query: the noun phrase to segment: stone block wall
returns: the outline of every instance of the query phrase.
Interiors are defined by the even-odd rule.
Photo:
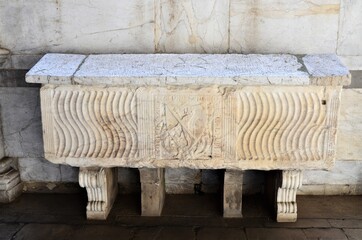
[[[78,169],[67,166],[54,165],[44,159],[39,99],[39,86],[24,83],[24,75],[43,54],[49,52],[78,53],[156,53],[160,52],[191,53],[289,53],[302,54],[337,53],[352,70],[362,70],[362,2],[358,0],[312,0],[308,1],[286,0],[279,1],[227,0],[223,1],[213,0],[111,0],[107,1],[87,0],[42,0],[14,1],[0,0],[0,99],[3,139],[5,156],[18,157],[21,177],[30,192],[38,184],[43,183],[46,189],[57,191],[59,183],[77,183]],[[344,89],[339,126],[338,147],[336,164],[332,171],[306,171],[300,194],[362,194],[362,109],[359,104],[362,100],[362,73],[353,71],[352,88]],[[195,184],[202,184],[202,192],[214,192],[220,189],[223,175],[222,171],[179,169],[166,169],[166,188],[168,193],[193,193]],[[134,169],[122,169],[117,172],[121,192],[137,192],[140,188],[138,171]],[[244,193],[255,193],[263,190],[264,173],[260,171],[247,171],[244,176]]]

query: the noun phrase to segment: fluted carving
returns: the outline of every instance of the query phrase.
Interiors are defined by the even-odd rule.
[[[81,168],[79,174],[79,182],[80,186],[86,188],[88,198],[87,211],[87,219],[106,219],[112,206],[116,196],[118,188],[117,187],[117,168]]]
[[[297,210],[296,195],[297,191],[302,185],[302,172],[299,170],[285,170],[278,173],[276,181],[277,185],[276,200],[276,206],[277,222],[295,222],[297,218]]]
[[[137,107],[133,92],[125,90],[106,89],[97,91],[88,89],[82,91],[74,89],[54,89],[52,101],[52,110],[54,118],[55,141],[55,154],[60,157],[82,157],[105,158],[135,157],[137,153],[137,124],[136,113]]]
[[[330,121],[327,126],[326,106],[322,104],[322,98],[315,92],[278,91],[268,92],[249,92],[245,91],[238,94],[237,106],[237,136],[236,140],[237,144],[236,150],[238,159],[243,160],[269,160],[278,161],[282,160],[295,161],[317,161],[324,159],[325,135],[328,131],[328,127],[335,127],[335,121]]]
[[[340,90],[333,87],[266,87],[221,88],[183,89],[142,87],[134,88],[67,86],[48,86],[42,88],[42,100],[45,154],[48,159],[83,166],[81,159],[103,166],[121,166],[158,168],[163,167],[225,168],[225,164],[232,168],[241,170],[258,168],[269,169],[282,169],[297,166],[303,168],[330,168],[334,162],[337,118],[339,107]]]

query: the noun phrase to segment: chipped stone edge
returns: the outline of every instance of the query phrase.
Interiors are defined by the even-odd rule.
[[[59,53],[59,55],[76,55],[83,56],[82,60],[78,65],[74,72],[69,76],[60,76],[48,75],[30,74],[31,70],[31,69],[26,73],[25,77],[25,81],[29,83],[47,84],[68,85],[73,85],[74,83],[73,78],[74,80],[74,76],[76,73],[80,68],[88,57],[90,55],[78,54],[65,54]],[[48,53],[50,54],[45,54],[33,67],[33,68],[37,66],[45,57],[51,54],[54,55],[58,53]]]

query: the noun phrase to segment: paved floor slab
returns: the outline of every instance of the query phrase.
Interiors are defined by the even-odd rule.
[[[341,229],[336,229],[331,228],[327,229],[305,229],[303,230],[308,239],[309,240],[319,240],[323,239],[334,240],[348,240],[346,236]]]
[[[343,229],[346,235],[347,235],[349,240],[358,240],[362,239],[362,229]]]
[[[243,228],[202,228],[197,231],[197,240],[247,240],[245,232]]]
[[[78,227],[73,225],[57,224],[27,224],[18,232],[16,234],[12,239],[17,240],[30,240],[51,239],[64,240],[68,240],[72,239],[72,236]]]
[[[297,229],[277,228],[272,229],[268,228],[247,228],[246,230],[246,234],[248,239],[259,240],[291,240],[289,239],[298,240],[307,240],[306,236],[305,235],[301,229]]]
[[[5,240],[12,239],[13,235],[15,235],[17,231],[19,231],[23,226],[23,224],[16,224],[18,223],[12,224],[1,224],[0,222],[0,240]]]

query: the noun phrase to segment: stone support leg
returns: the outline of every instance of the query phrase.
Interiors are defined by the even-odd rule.
[[[242,216],[242,195],[243,175],[243,171],[227,170],[225,171],[224,180],[224,185],[223,204],[224,214],[223,212],[224,217],[229,218],[241,218]]]
[[[142,168],[139,169],[140,173],[141,189],[141,200],[142,216],[160,216],[163,208],[165,197],[165,188],[164,169],[161,168],[157,169],[152,169]]]
[[[297,209],[296,196],[297,190],[301,187],[302,183],[302,172],[299,170],[286,170],[277,172],[276,181],[276,192],[275,196],[276,200],[276,208],[277,222],[296,222],[297,218]]]
[[[106,219],[112,207],[114,202],[117,195],[118,188],[117,183],[117,168],[100,168],[96,167],[94,168],[80,168],[79,177],[79,183],[81,187],[85,187],[87,191],[88,201],[87,208],[87,219],[104,220]]]
[[[4,158],[0,160],[0,203],[7,203],[11,202],[21,195],[23,188],[23,184],[21,181],[19,172],[17,169],[17,159],[9,158]]]

